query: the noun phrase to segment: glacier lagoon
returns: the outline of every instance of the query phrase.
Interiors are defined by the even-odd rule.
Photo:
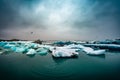
[[[1,80],[39,80],[76,80],[76,79],[78,80],[82,79],[83,80],[108,80],[106,79],[113,80],[119,80],[120,78],[119,76],[120,72],[120,52],[111,52],[107,51],[106,50],[105,55],[99,56],[92,56],[88,55],[83,52],[79,52],[79,54],[77,58],[55,58],[51,56],[51,54],[47,53],[49,54],[43,55],[37,54],[33,56],[26,56],[26,54],[13,52],[12,51],[3,55],[0,55],[0,76]]]

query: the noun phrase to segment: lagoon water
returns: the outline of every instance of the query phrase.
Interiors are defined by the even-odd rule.
[[[0,55],[0,80],[120,80],[120,52],[107,52],[106,51],[105,56],[89,56],[82,52],[81,51],[78,58],[74,58],[64,59],[66,58],[55,59],[49,54],[43,56],[39,55],[36,55],[33,57],[26,56],[26,54],[17,53],[13,53],[5,55]]]

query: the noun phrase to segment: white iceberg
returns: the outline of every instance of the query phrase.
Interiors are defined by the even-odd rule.
[[[0,47],[0,54],[3,54],[4,52],[3,48]]]
[[[32,56],[30,55],[35,55],[36,51],[33,49],[29,49],[27,53],[25,54]]]
[[[0,55],[1,54],[4,52],[0,51]]]
[[[88,47],[84,47],[83,50],[84,52],[89,53],[94,51],[92,48]]]
[[[89,47],[86,47],[79,44],[80,45],[76,45],[72,44],[73,45],[68,45],[67,48],[74,49],[77,51],[83,51],[87,54],[92,55],[101,55],[105,54],[105,50],[95,50]]]
[[[82,50],[85,52],[89,55],[104,55],[106,50],[95,50],[89,47],[86,47]]]
[[[57,47],[53,49],[55,50],[52,51],[52,56],[54,57],[58,57],[56,58],[61,57],[78,57],[78,53],[73,50],[69,49],[61,48]]]
[[[85,47],[79,44],[77,45],[73,44],[70,44],[72,45],[64,46],[64,47],[72,49],[83,49]]]
[[[105,50],[97,50],[87,53],[89,55],[96,55],[94,56],[100,55],[104,55],[105,54]]]
[[[12,51],[9,49],[2,49],[4,50],[0,50],[0,54],[2,55],[11,53]]]
[[[102,49],[106,49],[114,51],[120,51],[120,45],[116,44],[85,44],[85,46],[92,47],[97,47]]]

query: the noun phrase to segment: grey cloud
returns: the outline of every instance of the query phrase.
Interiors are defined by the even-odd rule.
[[[120,33],[119,31],[120,29],[120,22],[119,24],[120,18],[120,1],[118,0],[0,0],[0,38],[13,38],[11,37],[20,38],[25,38],[25,36],[31,36],[28,34],[32,31],[34,31],[34,32],[37,37],[35,38],[39,38],[39,34],[40,36],[41,34],[41,38],[46,39],[52,37],[52,39],[57,39],[55,38],[64,39],[82,39],[80,38],[87,39],[96,39],[96,36],[101,35],[99,38],[99,39],[106,38],[118,38]],[[68,34],[64,37],[60,36],[60,34]],[[41,33],[42,34],[44,35],[42,37]],[[17,33],[18,31],[18,35]]]

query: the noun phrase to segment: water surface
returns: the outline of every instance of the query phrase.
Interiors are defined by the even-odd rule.
[[[38,55],[36,55],[32,57],[26,56],[26,54],[17,53],[13,53],[5,55],[0,55],[0,80],[37,80],[81,80],[79,79],[84,80],[120,80],[120,52],[106,52],[105,56],[91,56],[84,54],[86,53],[80,52],[79,56],[78,58],[74,58],[66,59],[65,58],[55,59],[50,55],[52,54],[48,54],[44,56]]]

